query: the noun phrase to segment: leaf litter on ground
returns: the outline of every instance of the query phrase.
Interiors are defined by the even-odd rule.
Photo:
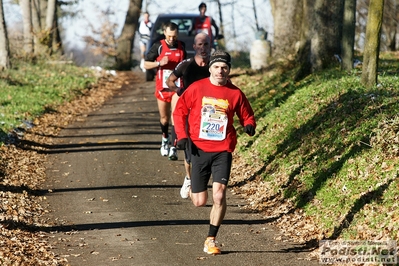
[[[17,134],[11,134],[11,141],[0,147],[0,265],[68,265],[68,260],[53,252],[52,241],[61,241],[52,238],[51,233],[46,232],[45,228],[53,226],[56,222],[43,218],[44,214],[48,213],[45,194],[52,191],[41,191],[41,186],[46,180],[45,168],[46,160],[46,155],[42,152],[53,143],[52,137],[57,135],[64,127],[75,120],[84,118],[89,112],[99,107],[117,91],[127,80],[126,73],[122,72],[117,74],[104,72],[95,85],[85,91],[76,99],[56,108],[53,112],[47,113],[31,122],[27,121],[23,132]]]

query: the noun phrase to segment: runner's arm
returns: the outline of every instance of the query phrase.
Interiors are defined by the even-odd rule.
[[[181,88],[177,87],[175,81],[179,80],[178,79],[183,77],[185,72],[186,72],[187,67],[191,61],[189,60],[191,59],[185,59],[177,65],[167,80],[166,83],[171,90],[177,92],[177,93],[180,97],[181,93],[178,92],[183,88]]]
[[[187,134],[186,129],[187,118],[189,110],[189,103],[186,101],[190,100],[183,97],[184,95],[183,93],[182,95],[178,100],[176,104],[176,106],[173,112],[173,117],[176,135],[178,140],[185,139],[183,138],[188,138]]]
[[[166,82],[167,86],[168,84],[169,89],[175,92],[179,89],[174,82],[178,80],[178,78],[174,73],[171,73]]]
[[[219,34],[219,28],[216,23],[214,19],[212,17],[211,19],[211,25],[214,27],[215,31],[215,38],[213,39],[217,39]]]
[[[240,124],[244,127],[251,126],[251,133],[254,134],[256,127],[256,123],[254,113],[249,101],[248,100],[245,95],[245,94],[241,92],[241,95],[240,100],[236,107],[238,107],[236,111],[237,115],[239,118]]]
[[[153,69],[159,67],[161,63],[155,60],[157,59],[159,55],[158,51],[161,44],[160,42],[156,42],[150,49],[148,53],[147,53],[145,57],[144,68],[148,70],[151,69]]]

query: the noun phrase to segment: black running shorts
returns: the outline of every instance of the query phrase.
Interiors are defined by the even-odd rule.
[[[185,161],[189,164],[191,164],[191,158],[192,150],[191,146],[192,148],[192,143],[190,138],[188,138],[188,144],[185,150],[184,151],[185,157]]]
[[[207,190],[208,183],[212,174],[213,181],[222,184],[227,185],[229,180],[231,170],[232,160],[232,154],[228,152],[205,152],[199,149],[195,149],[191,156],[192,167],[191,176],[191,189],[192,193],[197,193],[202,192]]]

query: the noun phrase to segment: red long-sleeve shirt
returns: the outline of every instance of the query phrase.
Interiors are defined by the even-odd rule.
[[[193,83],[180,97],[173,114],[175,129],[178,139],[181,139],[189,137],[198,148],[206,152],[223,152],[221,151],[233,152],[237,143],[236,131],[233,125],[234,115],[237,115],[242,126],[251,125],[255,128],[256,124],[253,110],[248,100],[242,91],[230,82],[223,86],[218,86],[211,84],[209,77]],[[185,129],[187,120],[188,115],[188,133]]]

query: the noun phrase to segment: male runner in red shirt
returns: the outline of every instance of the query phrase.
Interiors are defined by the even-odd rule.
[[[208,198],[208,191],[207,187],[211,176],[213,180],[212,185],[212,193],[213,203],[210,215],[210,223],[208,235],[204,244],[204,252],[211,254],[221,254],[220,250],[216,243],[215,239],[227,209],[226,192],[231,170],[232,160],[232,155],[237,143],[237,137],[234,125],[234,115],[238,116],[240,124],[244,127],[244,131],[252,137],[255,133],[256,124],[253,110],[248,100],[243,92],[229,81],[228,77],[231,65],[231,58],[229,54],[218,49],[210,57],[209,65],[210,77],[192,83],[180,97],[173,113],[175,128],[178,139],[177,147],[184,148],[188,145],[188,138],[191,138],[191,160],[192,164],[191,179],[191,192],[190,196],[193,203],[197,207],[206,205]]]

